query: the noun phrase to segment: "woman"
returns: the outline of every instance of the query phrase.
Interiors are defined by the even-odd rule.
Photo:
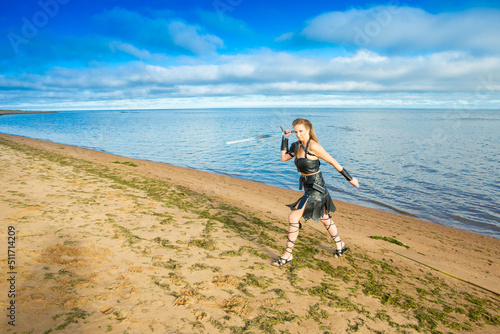
[[[300,181],[300,189],[304,188],[304,195],[293,204],[288,205],[292,211],[289,215],[288,220],[289,224],[288,231],[288,238],[285,251],[281,257],[271,264],[280,267],[291,262],[293,258],[292,251],[298,236],[301,225],[299,221],[302,216],[306,220],[312,218],[316,223],[320,219],[336,245],[336,250],[334,254],[336,258],[340,257],[348,250],[344,243],[340,238],[336,227],[329,213],[335,211],[335,207],[327,190],[321,173],[319,169],[320,165],[320,158],[330,164],[338,171],[354,186],[359,188],[359,184],[357,178],[352,178],[342,166],[332,157],[323,148],[319,143],[312,126],[311,122],[303,118],[298,118],[292,123],[298,142],[293,143],[289,150],[288,145],[288,139],[292,131],[287,129],[283,136],[281,146],[281,161],[288,161],[295,157],[295,164],[298,170],[301,174]]]

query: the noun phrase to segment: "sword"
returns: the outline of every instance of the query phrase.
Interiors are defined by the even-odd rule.
[[[226,142],[227,146],[228,145],[239,143],[246,142],[263,139],[273,137],[279,136],[283,134],[284,132],[283,128],[280,126],[282,133],[278,134],[270,134],[257,136],[240,140]],[[295,133],[295,131],[292,131],[292,133]]]

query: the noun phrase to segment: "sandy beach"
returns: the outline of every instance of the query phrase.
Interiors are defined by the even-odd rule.
[[[332,193],[337,209],[333,216],[342,238],[350,249],[341,259],[333,258],[334,245],[321,224],[308,221],[300,232],[292,263],[279,269],[270,265],[283,251],[286,239],[288,206],[302,194],[262,184],[149,161],[138,160],[66,145],[22,137],[0,134],[0,201],[2,278],[2,284],[0,303],[4,312],[0,326],[1,333],[356,333],[497,333],[500,329],[500,240],[416,219],[338,201]],[[16,260],[10,268],[8,260]]]

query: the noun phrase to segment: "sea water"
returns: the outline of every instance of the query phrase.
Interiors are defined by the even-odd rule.
[[[321,145],[360,182],[360,189],[353,188],[333,167],[322,161],[321,169],[334,200],[339,200],[410,216],[485,235],[500,238],[500,110],[330,109],[283,108],[264,109],[146,110],[90,111],[62,111],[50,114],[8,115],[0,117],[0,132],[83,147],[129,157],[154,161],[252,180],[279,187],[298,190],[298,175],[292,160],[284,163],[280,161],[280,126],[289,130],[294,119],[304,117],[311,121]],[[264,135],[271,137],[232,144],[226,143]],[[290,143],[297,139],[292,135]]]

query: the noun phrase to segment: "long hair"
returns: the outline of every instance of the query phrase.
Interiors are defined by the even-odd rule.
[[[316,142],[319,142],[316,135],[315,134],[312,124],[310,121],[304,118],[298,118],[292,122],[292,126],[294,127],[297,125],[302,124],[308,131],[309,129],[309,134],[310,138]],[[297,151],[295,156],[298,156],[301,151],[303,150],[301,145],[299,145],[299,147]],[[305,144],[307,143],[302,143]]]

